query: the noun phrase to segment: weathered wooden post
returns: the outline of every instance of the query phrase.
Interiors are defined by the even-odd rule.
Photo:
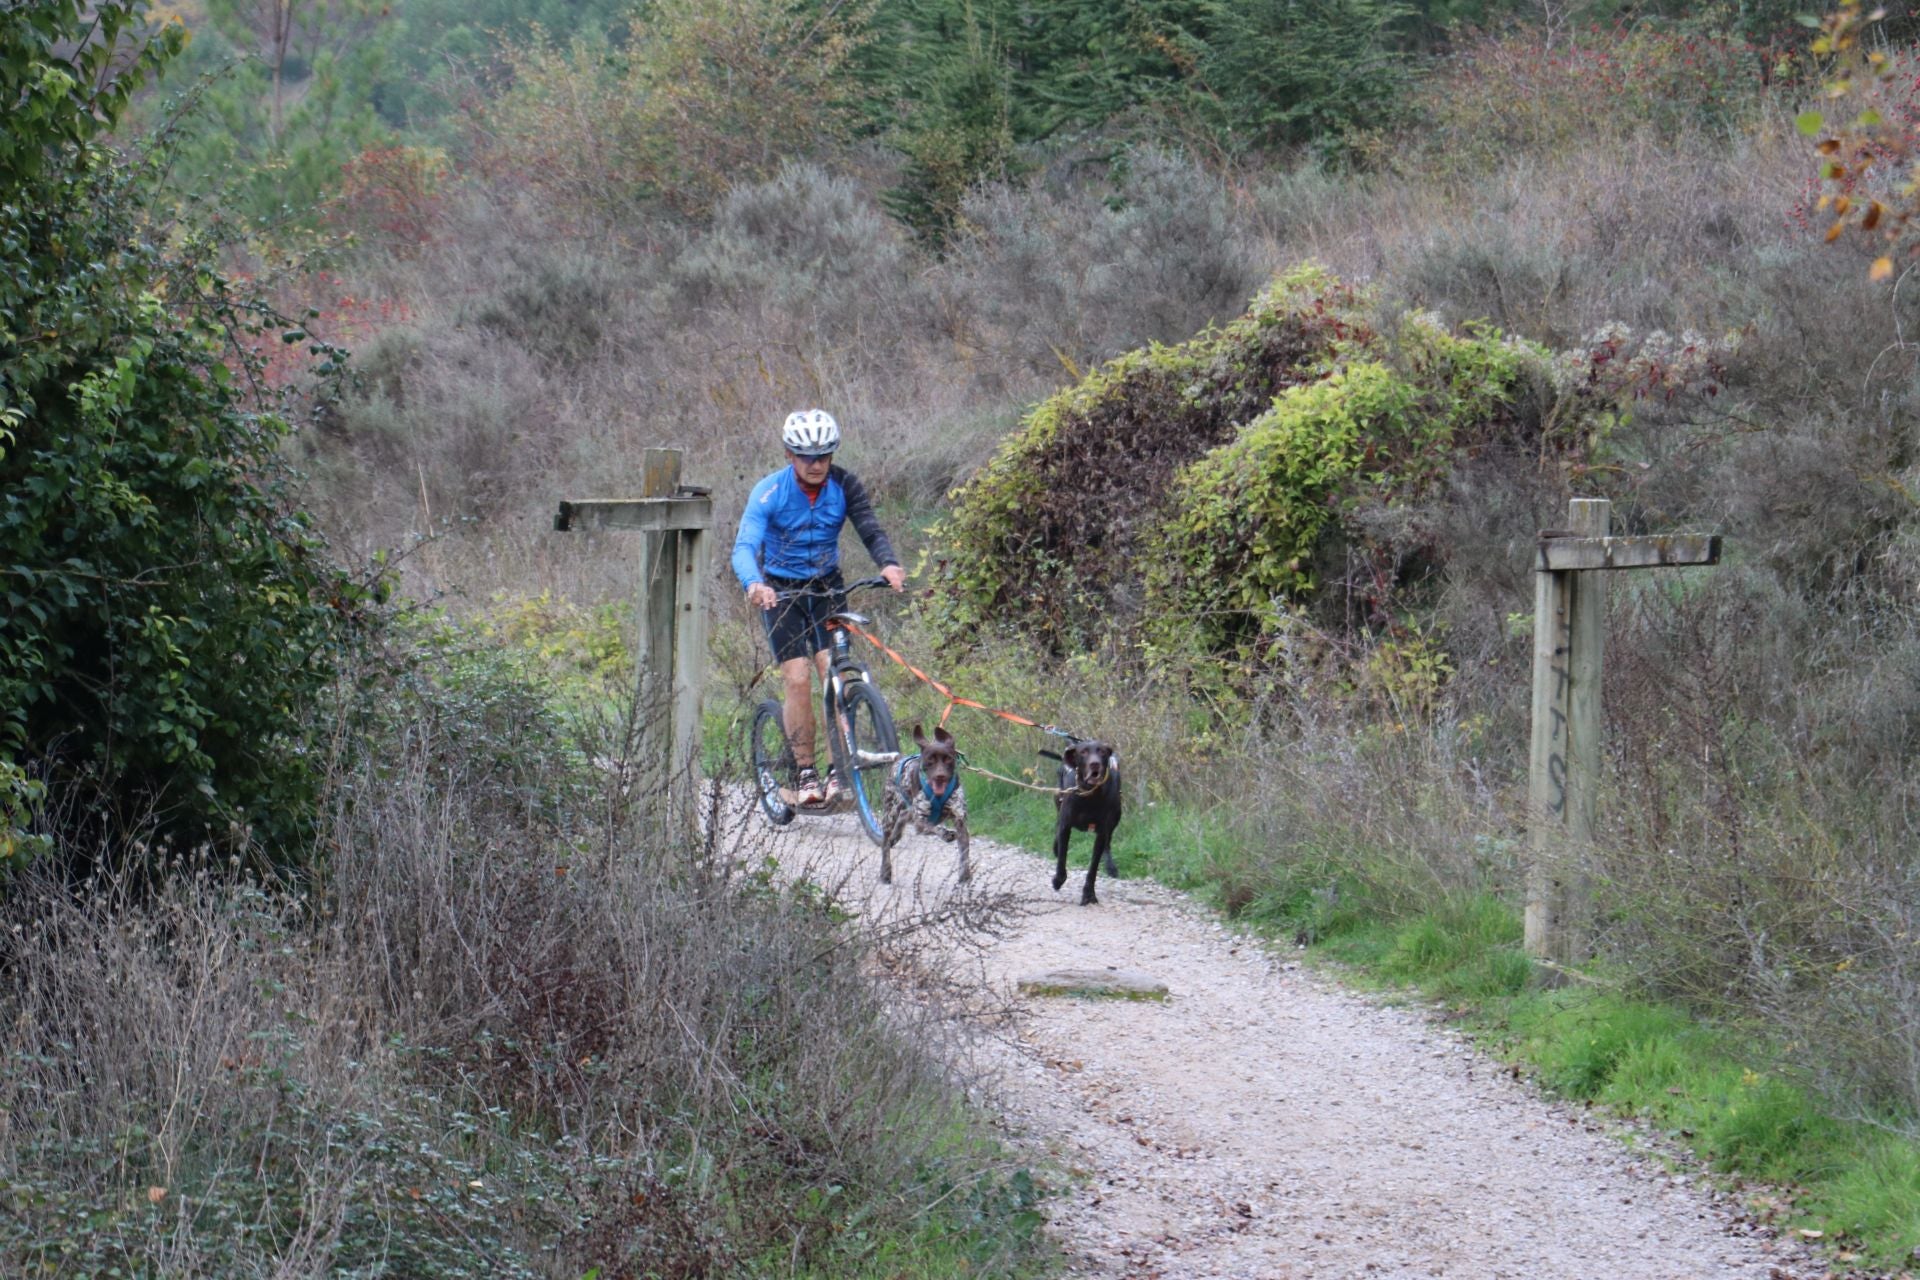
[[[637,785],[642,796],[663,798],[679,813],[691,818],[700,751],[700,721],[707,647],[705,583],[712,512],[710,491],[680,484],[682,453],[677,449],[648,449],[643,454],[640,498],[562,501],[555,520],[556,531],[585,530],[635,531],[639,533],[637,692],[639,727]]]
[[[1601,698],[1606,602],[1603,570],[1715,564],[1721,549],[1718,535],[1610,537],[1610,502],[1598,499],[1573,499],[1568,530],[1543,532],[1537,546],[1530,778],[1529,851],[1525,914],[1525,948],[1535,958],[1564,963],[1585,957],[1591,904],[1580,861],[1594,831],[1594,795],[1600,772],[1603,716]]]

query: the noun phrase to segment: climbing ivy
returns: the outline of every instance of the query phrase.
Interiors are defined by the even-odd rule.
[[[1478,324],[1455,333],[1430,314],[1410,313],[1381,326],[1368,322],[1369,298],[1315,266],[1282,275],[1231,325],[1175,347],[1149,347],[1123,356],[1038,406],[977,477],[958,493],[953,514],[939,532],[949,552],[940,567],[946,592],[934,609],[955,635],[1002,618],[1056,651],[1114,638],[1144,650],[1150,663],[1243,672],[1267,662],[1276,631],[1322,587],[1315,567],[1335,548],[1366,569],[1362,625],[1393,616],[1402,565],[1443,560],[1444,548],[1423,545],[1419,520],[1379,518],[1383,511],[1428,501],[1462,455],[1516,437],[1556,450],[1597,407],[1567,398],[1550,438],[1551,353]]]
[[[940,564],[936,614],[956,635],[1002,617],[1014,617],[1032,635],[1058,650],[1105,629],[1116,607],[1137,609],[1142,600],[1140,565],[1135,560],[1179,469],[1235,435],[1240,426],[1263,411],[1278,391],[1323,377],[1342,350],[1371,342],[1361,295],[1318,267],[1306,266],[1283,275],[1257,297],[1246,315],[1179,345],[1153,345],[1125,354],[1038,405],[978,475],[954,495],[953,513],[935,533],[946,553]]]
[[[1152,632],[1171,646],[1214,649],[1259,627],[1260,613],[1273,599],[1312,588],[1311,557],[1325,524],[1337,517],[1333,501],[1344,484],[1360,470],[1391,465],[1378,446],[1385,443],[1401,454],[1415,454],[1431,440],[1433,426],[1416,413],[1419,391],[1379,363],[1361,360],[1314,383],[1288,389],[1231,441],[1186,468],[1177,476],[1171,510],[1154,537],[1147,568]]]

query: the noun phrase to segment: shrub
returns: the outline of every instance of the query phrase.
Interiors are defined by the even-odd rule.
[[[1168,619],[1162,634],[1173,645],[1189,634],[1204,651],[1232,648],[1231,639],[1262,631],[1261,616],[1277,598],[1303,593],[1313,586],[1310,561],[1340,491],[1359,467],[1371,464],[1375,440],[1387,446],[1381,467],[1434,447],[1432,441],[1415,438],[1421,427],[1414,412],[1418,391],[1376,362],[1356,361],[1316,382],[1284,390],[1269,410],[1176,477],[1173,503],[1148,566],[1149,613]]]
[[[663,0],[634,23],[624,48],[583,37],[563,50],[541,36],[501,55],[512,87],[482,113],[488,139],[482,161],[503,182],[544,190],[576,219],[621,218],[655,202],[682,214],[710,210],[731,184],[772,173],[782,161],[840,135],[847,125],[848,61],[861,42],[858,11],[821,13],[791,0]]]
[[[957,627],[1016,612],[1031,634],[1049,645],[1060,646],[1084,634],[1117,603],[1127,616],[1139,608],[1139,566],[1134,560],[1177,467],[1230,438],[1283,388],[1319,376],[1334,346],[1366,335],[1354,292],[1318,269],[1303,268],[1281,278],[1258,296],[1245,316],[1176,347],[1149,346],[1118,358],[1038,406],[975,478],[956,495],[954,510],[936,533],[948,554],[941,576],[951,620]]]
[[[1015,146],[1029,134],[1016,95],[1016,75],[998,30],[983,27],[973,4],[963,5],[953,26],[936,16],[933,39],[909,29],[915,25],[910,17],[888,51],[900,65],[887,69],[902,99],[893,133],[905,161],[899,184],[885,194],[891,212],[933,246],[943,246],[955,227],[964,199],[977,185],[1010,179],[1022,168]]]
[[[1137,148],[1118,157],[1109,182],[1003,184],[979,188],[965,199],[961,229],[948,248],[945,297],[965,317],[966,340],[1008,362],[1057,379],[1063,364],[1071,373],[1151,342],[1174,342],[1238,312],[1261,281],[1224,184],[1182,155],[1155,148]]]
[[[1461,453],[1521,442],[1555,452],[1576,439],[1586,408],[1567,395],[1554,429],[1546,352],[1481,329],[1456,338],[1429,317],[1409,317],[1384,338],[1361,319],[1362,298],[1317,269],[1301,269],[1279,281],[1242,320],[1176,348],[1151,347],[1116,361],[1041,406],[965,491],[943,533],[964,559],[946,570],[958,619],[1019,602],[1025,627],[1050,645],[1093,632],[1093,618],[1132,640],[1144,639],[1156,661],[1202,661],[1202,683],[1218,686],[1225,654],[1242,675],[1277,656],[1270,642],[1288,625],[1286,603],[1315,593],[1318,563],[1338,548],[1350,566],[1342,628],[1364,630],[1390,626],[1403,584],[1445,563],[1420,506],[1438,491]],[[1432,648],[1409,634],[1392,653],[1411,658]],[[1381,649],[1376,690],[1385,689],[1392,655]]]
[[[367,148],[342,167],[340,189],[329,209],[328,221],[359,237],[363,244],[375,245],[402,257],[414,254],[436,234],[444,217],[442,192],[448,176],[448,158],[439,151],[398,143]]]
[[[604,336],[614,288],[602,261],[583,255],[532,250],[511,255],[511,271],[488,298],[473,307],[468,317],[474,324],[510,340],[544,360],[565,366],[589,361]]]
[[[1579,32],[1575,39],[1557,47],[1545,30],[1528,27],[1471,40],[1451,54],[1414,100],[1421,124],[1415,136],[1425,162],[1446,174],[1465,176],[1511,162],[1519,154],[1574,154],[1603,142],[1619,142],[1643,131],[1663,139],[1698,132],[1724,139],[1755,123],[1767,101],[1774,68],[1760,50],[1737,39],[1640,24]]]
[[[883,333],[913,267],[904,236],[856,181],[808,163],[790,162],[765,182],[736,184],[719,205],[709,226],[674,257],[668,272],[677,307],[750,306],[786,316],[793,331],[853,336],[870,327]]]
[[[1335,139],[1359,128],[1381,129],[1397,114],[1410,81],[1408,61],[1393,37],[1413,10],[1392,0],[1216,0],[1203,6],[1207,33],[1197,76],[1207,89],[1207,105],[1220,120],[1216,135],[1229,150]]]
[[[148,893],[72,895],[47,868],[29,868],[1,910],[0,1109],[33,1120],[0,1128],[0,1269],[7,1273],[392,1274],[446,1276],[944,1275],[962,1253],[984,1274],[1017,1274],[1036,1253],[1033,1181],[986,1140],[939,1056],[944,1024],[885,1000],[858,927],[821,892],[777,880],[754,848],[650,829],[642,802],[589,762],[632,743],[563,724],[509,656],[460,631],[396,628],[379,664],[358,673],[362,714],[343,728],[325,837],[337,854],[303,895],[238,884],[193,866]]]
[[[0,18],[0,41],[17,54],[0,65],[0,98],[26,106],[10,113],[0,187],[0,311],[11,328],[0,375],[0,556],[8,603],[0,643],[0,751],[62,793],[44,815],[74,856],[134,825],[150,825],[168,840],[263,851],[282,862],[305,856],[316,793],[307,715],[330,685],[368,593],[328,565],[325,545],[293,505],[277,449],[289,426],[271,399],[251,392],[257,362],[224,363],[276,316],[229,289],[204,243],[183,230],[178,251],[153,231],[152,174],[115,158],[94,136],[118,117],[134,87],[182,46],[175,26],[123,61],[117,41],[137,16],[137,4],[107,4],[96,12],[66,3],[9,8]],[[5,813],[10,834],[20,821],[16,773]]]

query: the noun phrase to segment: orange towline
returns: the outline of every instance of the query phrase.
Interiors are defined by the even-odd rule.
[[[1037,729],[1052,735],[1073,740],[1077,736],[1050,724],[1043,724],[1037,721],[1003,709],[991,707],[981,702],[954,693],[951,688],[910,663],[905,657],[862,628],[849,625],[850,630],[949,701],[937,724],[944,727],[954,706],[964,706],[980,710],[1009,722]]]

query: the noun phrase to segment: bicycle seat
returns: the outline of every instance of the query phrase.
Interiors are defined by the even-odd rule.
[[[827,621],[831,623],[838,623],[855,626],[866,626],[871,625],[871,620],[866,616],[856,612],[849,611],[835,612],[827,617]]]

